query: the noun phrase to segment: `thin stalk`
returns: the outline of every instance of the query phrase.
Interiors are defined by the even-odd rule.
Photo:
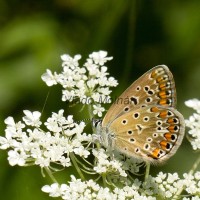
[[[78,173],[80,177],[84,182],[85,178],[82,172],[81,171],[81,170],[78,165],[75,157],[73,153],[70,153],[70,157],[73,164],[76,169],[76,170]]]
[[[51,179],[53,182],[58,183],[56,179],[53,175],[51,170],[47,167],[44,167],[44,168],[48,175]]]
[[[102,175],[103,185],[105,188],[107,186],[106,179],[106,174],[103,173]]]
[[[148,162],[146,162],[146,167],[145,176],[144,183],[146,184],[149,176],[150,168],[150,163]]]

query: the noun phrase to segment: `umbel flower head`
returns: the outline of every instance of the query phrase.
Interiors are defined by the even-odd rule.
[[[110,103],[110,98],[111,100],[110,94],[111,92],[110,87],[116,87],[118,84],[116,80],[112,77],[108,77],[109,73],[107,72],[107,68],[105,65],[106,62],[112,59],[112,57],[107,57],[107,52],[103,51],[93,52],[82,66],[79,66],[79,60],[81,59],[81,55],[75,55],[73,58],[66,54],[61,56],[62,62],[62,70],[58,75],[56,72],[52,73],[48,68],[46,73],[42,75],[42,80],[45,81],[48,86],[53,86],[51,85],[59,84],[63,87],[62,94],[62,100],[71,102],[76,101],[83,104],[89,104],[93,105],[93,114],[101,117],[103,112],[106,110],[102,107],[101,103]]]
[[[8,149],[8,161],[11,166],[17,165],[22,166],[33,165],[38,165],[41,167],[50,167],[51,163],[55,163],[65,167],[71,166],[71,161],[69,155],[73,153],[82,157],[87,158],[90,153],[83,145],[82,143],[91,141],[91,135],[86,135],[83,131],[85,126],[84,122],[77,123],[73,121],[73,117],[69,116],[66,118],[63,116],[64,110],[61,110],[57,113],[53,113],[51,117],[49,117],[43,125],[40,119],[41,113],[37,111],[31,112],[25,109],[24,114],[23,121],[15,122],[13,117],[8,117],[5,121],[7,126],[5,132],[5,137],[0,137],[0,149]],[[44,125],[45,130],[40,127]]]

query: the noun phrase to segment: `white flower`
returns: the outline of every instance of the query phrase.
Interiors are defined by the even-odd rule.
[[[156,182],[158,183],[162,183],[164,179],[165,179],[167,175],[162,172],[159,172],[156,178],[155,179]]]
[[[80,146],[76,148],[74,148],[74,153],[80,156],[81,157],[87,158],[90,153],[90,152],[83,147],[84,146]]]
[[[108,60],[112,60],[112,57],[105,57],[107,56],[107,52],[105,51],[100,51],[98,52],[94,52],[88,56],[92,59],[93,59],[95,64],[104,65],[104,63],[108,61]]]
[[[93,114],[96,115],[97,114],[100,118],[102,116],[102,112],[106,111],[104,110],[106,109],[100,106],[102,105],[98,104],[97,105],[93,105],[94,111],[93,109]]]
[[[31,112],[29,110],[25,110],[23,111],[25,115],[23,118],[23,121],[28,125],[38,127],[42,124],[41,123],[40,119],[41,113],[37,111]]]
[[[52,197],[57,197],[61,196],[63,191],[62,191],[65,187],[65,185],[61,186],[63,185],[60,186],[58,183],[54,183],[50,186],[46,185],[42,187],[42,191],[50,194],[48,195]]]
[[[25,153],[24,152],[20,152],[20,153],[15,150],[14,152],[14,150],[10,150],[8,153],[8,160],[10,165],[12,166],[16,165],[23,166],[25,165],[25,161],[27,157]]]
[[[62,166],[67,167],[71,166],[70,158],[68,157],[61,156],[61,158],[59,159]]]
[[[42,157],[37,157],[35,160],[35,164],[40,166],[41,168],[45,167],[49,167],[50,163],[50,158],[46,158],[41,156]]]
[[[43,74],[41,78],[42,78],[43,81],[46,82],[47,86],[50,86],[58,84],[57,83],[57,82],[55,77],[49,69],[48,70],[47,68],[46,73]]]
[[[63,64],[61,65],[65,66],[69,66],[73,68],[78,67],[79,63],[77,62],[81,59],[81,55],[75,55],[74,58],[73,58],[67,54],[63,54],[61,57],[62,61],[63,59]]]
[[[186,106],[187,106],[194,109],[195,110],[199,113],[200,113],[200,101],[197,99],[192,99],[190,100],[189,100],[185,102]]]

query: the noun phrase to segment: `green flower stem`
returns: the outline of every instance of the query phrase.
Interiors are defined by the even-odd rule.
[[[105,187],[107,186],[106,179],[106,174],[104,173],[100,176],[102,176],[103,184],[104,188]]]
[[[148,162],[146,162],[146,167],[145,176],[144,183],[146,184],[149,176],[150,168],[150,163]]]
[[[87,105],[88,107],[88,111],[90,120],[94,119],[93,118],[92,105],[93,104],[89,104]]]
[[[44,168],[48,175],[54,183],[58,183],[58,182],[55,177],[54,177],[52,172],[48,167],[44,167]]]
[[[78,165],[76,161],[76,159],[73,153],[70,153],[70,157],[72,162],[78,173],[80,177],[84,182],[85,178],[82,172],[81,171],[81,170]]]

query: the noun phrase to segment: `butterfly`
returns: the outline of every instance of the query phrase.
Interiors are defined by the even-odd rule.
[[[176,110],[176,91],[173,76],[168,67],[164,65],[160,65],[149,70],[127,88],[111,106],[103,119],[95,121],[94,124],[96,131],[99,136],[100,143],[106,148],[111,151],[117,151],[130,157],[134,157],[143,161],[154,164],[162,163],[175,154],[183,139],[185,130],[185,125],[183,115]]]

